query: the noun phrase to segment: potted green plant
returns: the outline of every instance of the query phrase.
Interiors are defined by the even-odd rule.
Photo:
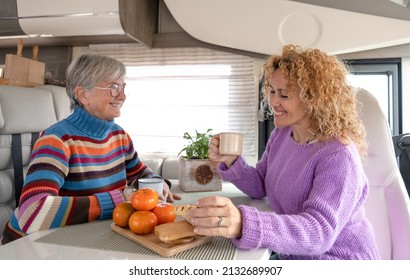
[[[210,161],[208,152],[210,139],[214,136],[211,133],[213,129],[209,129],[204,133],[196,131],[196,136],[194,137],[187,132],[184,133],[183,138],[189,141],[187,145],[180,151],[178,155],[180,159],[179,176],[179,185],[181,189],[188,192],[191,191],[218,191],[222,189],[222,181],[216,171],[217,162]],[[180,156],[183,152],[185,155]]]
[[[189,144],[184,147],[179,153],[178,156],[182,153],[185,152],[186,155],[184,157],[188,159],[209,159],[208,149],[209,147],[209,143],[210,139],[214,136],[211,133],[212,129],[208,129],[205,133],[201,133],[196,130],[196,136],[195,138],[193,137],[187,132],[184,133],[183,138],[189,141]]]

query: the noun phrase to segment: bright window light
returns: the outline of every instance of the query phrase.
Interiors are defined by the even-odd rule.
[[[121,116],[115,120],[120,125],[130,134],[137,151],[141,157],[152,156],[176,156],[189,142],[182,137],[186,131],[194,137],[197,131],[203,133],[210,129],[215,133],[226,131],[241,132],[244,136],[243,155],[252,159],[257,158],[257,136],[258,80],[255,76],[255,59],[250,57],[227,52],[198,47],[178,48],[159,48],[149,49],[140,44],[115,44],[111,45],[90,45],[90,52],[110,56],[123,62],[127,68],[126,85],[127,98],[121,111]]]
[[[215,133],[228,130],[237,131],[239,127],[231,126],[240,119],[242,114],[252,114],[254,108],[245,102],[238,100],[230,94],[234,85],[230,76],[232,68],[228,65],[181,65],[177,66],[135,66],[127,66],[127,99],[122,109],[122,115],[115,120],[136,140],[134,144],[139,153],[148,155],[152,154],[177,155],[187,142],[182,136],[186,131],[195,136],[195,131],[204,132],[211,127]],[[247,93],[253,95],[252,91]]]

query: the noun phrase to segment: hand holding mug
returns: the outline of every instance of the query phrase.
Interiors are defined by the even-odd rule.
[[[219,161],[224,163],[229,168],[237,158],[242,152],[243,141],[243,137],[241,133],[227,132],[222,132],[222,133],[214,135],[210,142],[209,151],[209,158],[213,161]]]

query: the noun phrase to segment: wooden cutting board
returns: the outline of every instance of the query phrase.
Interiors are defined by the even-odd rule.
[[[211,241],[213,237],[205,236],[195,236],[193,240],[189,242],[181,244],[176,245],[164,243],[157,238],[154,233],[143,235],[138,235],[131,232],[129,228],[122,228],[112,223],[110,228],[117,233],[135,242],[144,247],[149,249],[163,257],[170,257],[176,254],[184,251],[207,243]]]

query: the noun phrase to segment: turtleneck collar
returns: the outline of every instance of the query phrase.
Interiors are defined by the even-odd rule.
[[[100,119],[91,115],[87,111],[82,108],[76,107],[71,115],[66,119],[71,123],[78,129],[90,136],[100,138],[105,138],[107,134],[111,131],[111,129],[114,124],[114,120],[106,121]]]

